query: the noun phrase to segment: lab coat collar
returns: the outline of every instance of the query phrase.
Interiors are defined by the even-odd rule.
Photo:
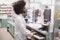
[[[18,15],[23,17],[23,15],[21,14]]]

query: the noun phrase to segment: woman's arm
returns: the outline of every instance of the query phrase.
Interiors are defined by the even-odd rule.
[[[17,21],[18,24],[18,28],[19,26],[21,33],[22,31],[22,34],[26,36],[30,36],[33,35],[26,27],[26,23],[24,19],[20,17],[19,19],[18,17],[18,23]]]

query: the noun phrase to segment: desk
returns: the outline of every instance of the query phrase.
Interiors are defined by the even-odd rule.
[[[27,26],[32,27],[30,28],[37,29],[42,28],[42,25],[41,24],[33,23],[28,23]]]
[[[48,31],[43,31],[38,29],[42,27],[42,25],[33,23],[29,23],[28,25],[27,23],[27,27],[30,29],[32,29],[46,36],[47,32]]]

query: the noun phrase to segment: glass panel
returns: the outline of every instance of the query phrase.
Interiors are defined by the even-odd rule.
[[[53,0],[40,0],[42,5],[51,5],[51,1]]]
[[[34,0],[30,0],[30,2],[34,2]]]
[[[35,2],[40,2],[40,0],[35,0]]]

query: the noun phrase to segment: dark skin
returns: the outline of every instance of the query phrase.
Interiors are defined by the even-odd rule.
[[[25,7],[23,9],[23,14],[21,14],[25,17],[27,15],[27,11]]]

